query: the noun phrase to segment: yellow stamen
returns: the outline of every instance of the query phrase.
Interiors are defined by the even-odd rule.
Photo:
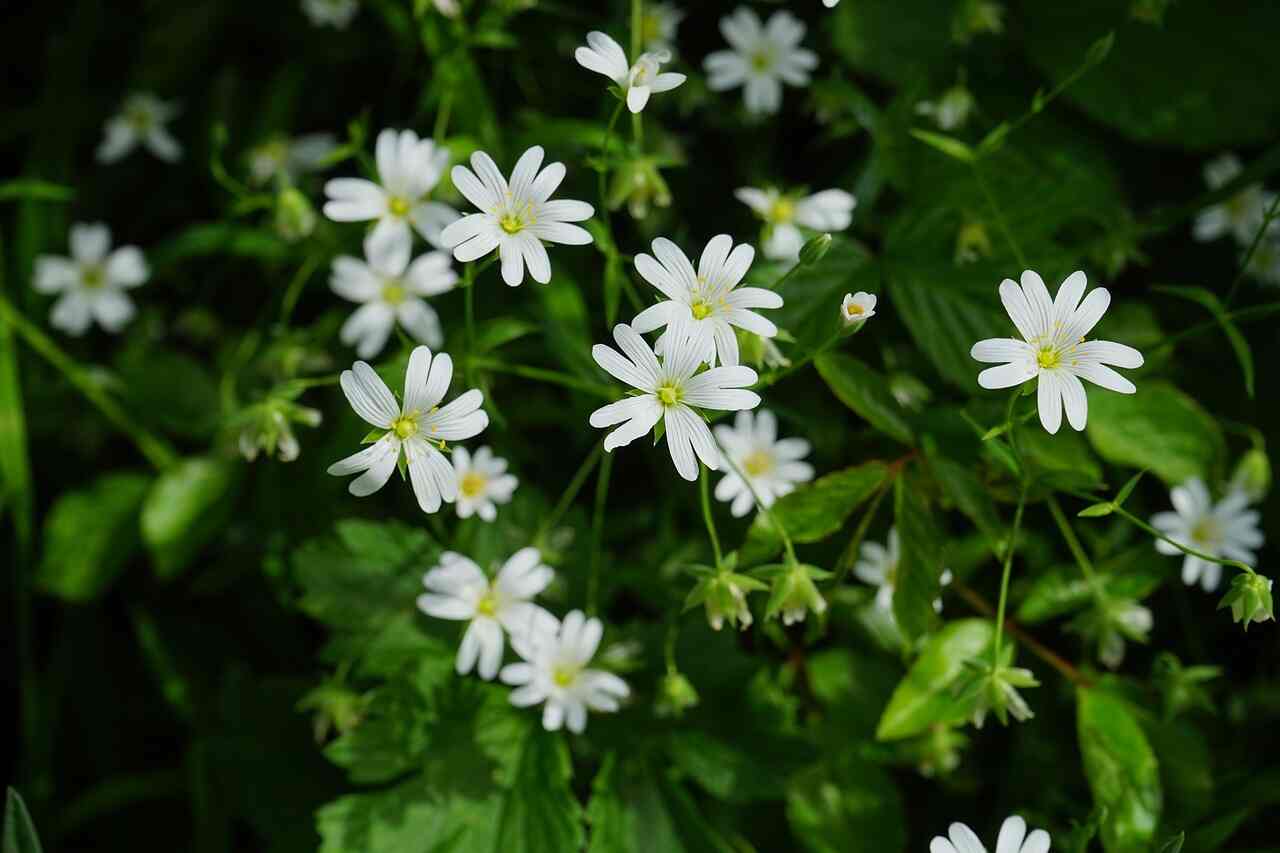
[[[1193,528],[1191,532],[1191,537],[1198,545],[1205,546],[1211,546],[1217,542],[1220,538],[1221,533],[1218,525],[1213,518],[1204,518],[1197,523]]]
[[[476,498],[484,493],[487,483],[487,479],[481,474],[475,471],[468,471],[462,478],[459,487],[460,492],[464,497],[471,498]]]
[[[476,609],[477,614],[486,616],[491,618],[495,617],[497,608],[497,603],[491,589],[477,602]]]
[[[1050,369],[1058,367],[1061,362],[1061,354],[1057,349],[1051,346],[1045,346],[1040,349],[1037,354],[1037,363],[1041,369]]]
[[[524,222],[517,216],[513,214],[508,214],[500,218],[499,223],[501,228],[508,234],[515,234],[521,231],[524,227]]]
[[[106,282],[105,272],[101,266],[95,264],[82,268],[81,277],[82,284],[85,288],[92,289],[96,289],[102,287]]]
[[[863,306],[857,303],[850,302],[846,307],[846,314],[852,317],[855,316],[859,316],[865,313]]]
[[[402,218],[408,215],[411,209],[411,203],[407,199],[398,196],[394,196],[388,199],[388,210],[395,217]]]
[[[696,299],[691,306],[691,311],[694,318],[698,320],[704,319],[712,313],[712,306],[708,303],[700,299]]]
[[[401,415],[394,420],[391,425],[391,430],[402,440],[406,440],[416,434],[419,430],[418,417],[417,412],[410,412]]]
[[[788,223],[794,218],[795,212],[795,204],[791,199],[784,197],[780,197],[772,203],[768,216],[769,221],[777,224]]]
[[[398,280],[392,280],[385,283],[382,290],[382,300],[388,304],[396,307],[404,301],[406,294],[405,290]]]
[[[774,461],[772,455],[763,450],[758,450],[749,454],[743,461],[743,467],[746,473],[752,477],[758,477],[770,471],[774,466]]]
[[[679,387],[671,385],[662,385],[657,390],[657,395],[663,406],[668,407],[676,405],[680,400],[682,396],[682,392]]]
[[[578,672],[577,668],[570,665],[559,665],[554,668],[552,674],[552,679],[555,684],[561,688],[565,688],[571,685],[575,681]]]

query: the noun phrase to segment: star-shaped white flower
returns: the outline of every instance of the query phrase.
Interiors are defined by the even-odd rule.
[[[35,259],[33,288],[41,294],[62,294],[51,309],[50,324],[73,336],[82,335],[94,320],[107,332],[119,333],[135,314],[133,302],[125,291],[144,284],[150,275],[142,250],[128,245],[111,252],[111,234],[106,224],[74,224],[70,230],[70,257],[43,255]]]
[[[863,322],[874,316],[877,299],[876,295],[862,291],[852,294],[846,294],[841,304],[841,316],[846,325]]]
[[[181,146],[165,127],[179,112],[176,102],[166,102],[150,93],[140,92],[129,95],[124,102],[121,111],[106,122],[103,139],[96,152],[97,161],[106,164],[117,162],[129,154],[140,144],[156,157],[168,163],[179,161],[182,153]]]
[[[670,91],[685,82],[687,75],[660,71],[660,66],[670,61],[672,55],[667,51],[647,52],[642,54],[633,65],[629,65],[623,48],[607,34],[593,30],[587,36],[588,46],[576,48],[575,59],[583,67],[606,76],[617,84],[624,94],[628,108],[633,113],[641,112],[652,94]]]
[[[764,255],[771,260],[797,260],[805,241],[801,227],[818,232],[836,232],[845,230],[852,223],[852,212],[856,205],[855,196],[843,190],[830,189],[803,198],[784,194],[775,188],[760,189],[746,187],[735,190],[735,197],[748,206],[765,222]]]
[[[249,154],[250,177],[253,183],[261,185],[277,178],[287,184],[296,182],[302,174],[318,170],[323,162],[337,147],[336,137],[328,133],[314,133],[291,138],[280,136],[272,138],[253,149]]]
[[[770,507],[776,499],[793,491],[797,484],[811,481],[814,475],[814,468],[803,460],[812,448],[807,440],[796,438],[777,439],[777,420],[770,411],[762,409],[756,412],[739,411],[733,426],[717,425],[714,433],[724,456],[728,457],[722,468],[726,473],[716,486],[715,498],[731,503],[731,513],[736,517],[746,516],[754,506],[751,485],[764,507]]]
[[[395,397],[370,365],[360,360],[340,375],[341,388],[355,411],[366,422],[387,432],[370,446],[329,466],[328,473],[337,477],[360,473],[349,485],[350,493],[360,498],[377,492],[389,479],[403,452],[412,486],[421,508],[429,514],[439,510],[442,501],[451,503],[457,498],[457,485],[453,467],[441,451],[446,441],[461,441],[479,435],[488,425],[488,415],[480,408],[484,395],[477,389],[468,390],[447,405],[440,407],[452,378],[452,360],[446,352],[433,356],[428,348],[420,345],[412,351],[407,368],[403,405],[397,404]]]
[[[1257,550],[1263,545],[1264,537],[1258,527],[1259,513],[1248,509],[1249,496],[1235,489],[1215,505],[1204,482],[1199,478],[1193,478],[1171,490],[1171,501],[1175,511],[1161,512],[1152,517],[1151,524],[1165,535],[1187,547],[1221,558],[1236,560],[1252,566],[1256,564]],[[1191,555],[1186,555],[1182,566],[1182,577],[1185,584],[1192,585],[1198,581],[1206,592],[1215,590],[1220,582],[1222,566]],[[1159,553],[1172,556],[1183,553],[1164,540],[1157,540],[1155,546]]]
[[[465,674],[476,668],[483,679],[492,680],[498,673],[504,651],[504,631],[515,640],[528,634],[556,630],[558,623],[554,616],[532,601],[553,581],[554,571],[541,563],[541,553],[533,546],[518,551],[506,561],[496,578],[491,581],[473,560],[455,552],[442,553],[439,564],[425,574],[422,582],[428,591],[417,598],[417,606],[426,614],[437,618],[470,622],[458,650],[455,664],[458,674]]]
[[[775,113],[781,108],[783,84],[798,87],[806,86],[810,83],[809,73],[818,66],[817,54],[798,46],[806,33],[806,26],[786,10],[775,12],[765,25],[750,8],[742,7],[720,21],[721,32],[730,45],[730,49],[711,53],[704,62],[710,90],[721,91],[743,86],[745,104],[748,111],[754,114]]]
[[[676,37],[679,25],[685,16],[684,12],[673,3],[665,2],[645,3],[641,23],[641,38],[644,49],[654,52],[665,51],[674,54]]]
[[[614,326],[614,337],[622,353],[606,345],[596,344],[592,351],[595,362],[612,375],[641,393],[599,408],[590,417],[590,425],[601,429],[618,425],[603,441],[606,452],[628,444],[652,430],[659,420],[663,421],[667,446],[679,475],[692,482],[698,475],[698,458],[710,469],[719,470],[720,456],[711,431],[696,409],[736,411],[755,408],[761,402],[758,394],[745,388],[757,382],[757,372],[746,366],[720,366],[697,373],[704,360],[698,344],[681,323],[669,332],[671,341],[661,362],[645,340],[631,327],[623,324]]]
[[[629,688],[623,680],[610,672],[588,668],[602,638],[603,626],[598,619],[585,617],[581,611],[574,610],[567,615],[562,623],[551,629],[540,627],[521,638],[513,637],[512,646],[525,661],[504,666],[499,676],[503,682],[517,687],[510,695],[510,702],[518,708],[544,704],[543,725],[546,730],[555,731],[566,725],[571,732],[580,733],[585,730],[588,710],[599,712],[613,712],[619,709],[619,701],[629,696]]]
[[[1206,208],[1197,216],[1193,228],[1193,235],[1197,241],[1212,241],[1229,234],[1242,246],[1248,246],[1253,240],[1275,198],[1274,194],[1266,192],[1260,184],[1252,184],[1243,188],[1231,198]],[[1211,190],[1219,189],[1234,180],[1244,170],[1239,160],[1234,154],[1225,154],[1209,162],[1204,169],[1204,176],[1207,184]]]
[[[981,371],[977,380],[982,388],[1004,390],[1038,377],[1038,412],[1043,427],[1053,435],[1060,427],[1064,405],[1069,423],[1077,431],[1085,429],[1087,419],[1087,399],[1081,378],[1118,393],[1133,394],[1135,385],[1109,367],[1138,368],[1145,362],[1140,352],[1130,346],[1107,341],[1088,341],[1084,339],[1105,313],[1110,303],[1110,292],[1099,286],[1081,301],[1086,289],[1086,275],[1080,271],[1073,272],[1060,286],[1056,300],[1052,300],[1039,274],[1029,270],[1022,272],[1021,286],[1006,278],[999,287],[1002,303],[1024,340],[1004,338],[982,340],[974,345],[970,355],[979,362],[1001,364]]]
[[[1028,834],[1025,820],[1019,816],[1011,816],[1003,822],[997,840],[996,853],[1048,853],[1052,840],[1047,832],[1038,828]],[[988,853],[985,847],[973,831],[965,824],[957,822],[949,826],[949,839],[935,836],[930,844],[930,853]]]
[[[733,327],[738,327],[765,338],[773,338],[777,333],[776,324],[749,309],[782,307],[784,299],[776,292],[760,287],[738,287],[754,259],[754,249],[745,243],[734,247],[730,235],[722,234],[712,238],[705,247],[696,270],[682,250],[667,238],[657,238],[652,242],[653,256],[641,253],[635,257],[635,266],[640,275],[667,298],[643,311],[632,320],[632,327],[642,334],[664,327],[669,330],[657,340],[656,351],[665,355],[671,342],[670,329],[673,323],[682,323],[693,337],[699,360],[710,364],[735,365],[739,363],[739,347]]]
[[[595,212],[589,203],[572,200],[549,200],[567,173],[564,164],[556,161],[541,169],[544,153],[542,146],[534,146],[523,153],[513,170],[509,184],[488,154],[480,150],[471,155],[471,170],[461,165],[452,168],[454,186],[481,212],[467,215],[447,228],[441,237],[459,262],[475,261],[496,249],[499,253],[503,280],[511,287],[523,283],[525,266],[533,280],[544,284],[550,281],[551,267],[544,243],[587,245],[593,241],[589,232],[573,223],[589,219]]]
[[[423,299],[452,290],[458,279],[447,252],[439,251],[427,253],[410,262],[411,238],[407,233],[375,229],[366,238],[364,245],[366,261],[345,255],[336,258],[332,264],[331,288],[337,295],[361,305],[342,326],[339,337],[344,344],[355,346],[360,358],[369,359],[380,353],[397,321],[415,341],[437,348],[444,342],[437,312]]]
[[[347,28],[359,9],[358,0],[302,0],[302,9],[314,26],[330,26],[340,30]]]
[[[481,446],[473,456],[463,447],[453,449],[452,458],[458,492],[456,507],[459,517],[466,518],[475,514],[488,523],[496,519],[496,505],[509,503],[518,484],[517,478],[507,472],[507,460],[495,456],[487,446]]]
[[[449,161],[449,152],[431,139],[421,139],[411,130],[397,131],[385,128],[378,136],[375,151],[379,183],[360,178],[336,178],[327,182],[324,189],[328,199],[323,209],[326,216],[335,221],[350,222],[377,220],[375,231],[380,239],[388,239],[394,232],[410,237],[410,225],[429,243],[438,248],[447,248],[440,235],[446,226],[458,219],[459,213],[444,203],[429,201],[429,194],[439,182]]]
[[[896,582],[896,576],[901,557],[901,542],[898,530],[894,527],[889,530],[886,546],[870,540],[861,545],[859,561],[854,566],[855,576],[869,585],[877,587],[876,606],[892,616],[892,605]],[[946,587],[954,578],[949,570],[944,569],[939,579],[940,586]],[[933,601],[934,612],[941,612],[943,605],[941,597]]]

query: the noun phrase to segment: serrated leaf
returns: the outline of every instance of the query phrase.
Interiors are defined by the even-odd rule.
[[[964,670],[966,661],[990,655],[994,632],[993,623],[982,619],[967,619],[948,623],[926,641],[919,656],[896,688],[877,725],[876,738],[882,741],[897,740],[917,735],[937,723],[957,723],[967,719],[972,710],[972,702],[963,700],[951,689]]]
[[[781,498],[770,508],[795,543],[810,543],[820,541],[840,529],[847,517],[883,483],[887,470],[882,463],[873,462],[831,473]],[[763,514],[757,514],[741,549],[742,564],[752,564],[778,553],[783,548],[780,536]]]
[[[884,434],[909,446],[913,444],[914,436],[905,411],[893,396],[885,377],[863,362],[849,356],[832,352],[818,356],[814,362],[817,371],[838,399]]]
[[[687,792],[667,774],[655,771],[642,756],[629,755],[621,758],[611,751],[605,758],[593,783],[586,817],[592,829],[588,853],[648,853],[653,850],[668,853],[733,853],[730,844],[708,824]]]
[[[1079,742],[1085,770],[1095,804],[1106,807],[1107,813],[1101,827],[1102,843],[1108,853],[1144,853],[1149,850],[1161,815],[1163,798],[1157,761],[1145,734],[1125,701],[1099,688],[1079,688],[1077,692],[1078,711],[1077,716]]]

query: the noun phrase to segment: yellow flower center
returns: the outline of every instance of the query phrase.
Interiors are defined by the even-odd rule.
[[[750,62],[753,69],[757,71],[764,71],[770,68],[774,62],[768,51],[763,50],[752,55]]]
[[[772,203],[768,216],[769,220],[776,224],[781,224],[790,222],[794,218],[795,212],[795,204],[791,199],[784,197],[780,197]]]
[[[557,665],[552,672],[552,680],[558,687],[565,688],[570,686],[576,679],[578,672],[578,668],[572,665]]]
[[[402,284],[397,280],[391,280],[384,283],[381,295],[384,302],[393,306],[397,306],[403,302],[406,296],[406,291]]]
[[[476,605],[476,610],[477,614],[492,618],[496,616],[497,604],[495,597],[491,589],[480,598]]]
[[[399,439],[406,440],[414,435],[419,431],[418,416],[417,412],[410,412],[401,415],[394,420],[391,425],[391,429]]]
[[[145,133],[149,131],[154,123],[150,110],[142,107],[131,107],[126,110],[125,118],[126,122],[134,128],[138,133]]]
[[[850,302],[846,307],[846,314],[851,317],[859,316],[865,313],[863,306],[855,302]]]
[[[1055,347],[1049,346],[1044,346],[1037,352],[1037,363],[1041,369],[1050,369],[1058,367],[1061,362],[1061,354]]]
[[[411,204],[408,199],[398,196],[393,196],[388,199],[388,209],[391,215],[400,218],[407,216],[411,209]]]
[[[758,477],[767,473],[774,467],[774,460],[771,454],[763,450],[758,450],[747,455],[743,462],[743,467],[746,473],[752,477]]]
[[[82,270],[81,277],[82,285],[88,289],[97,289],[103,287],[106,282],[106,277],[104,269],[99,265],[95,264],[86,266]]]
[[[462,478],[459,485],[459,490],[464,497],[471,498],[476,498],[484,493],[487,483],[487,479],[481,474],[473,470],[466,473]]]
[[[676,405],[680,400],[682,396],[682,392],[680,388],[669,384],[660,386],[657,390],[657,395],[663,406],[668,407]]]
[[[1191,529],[1191,537],[1197,545],[1204,547],[1213,547],[1221,537],[1221,532],[1217,523],[1213,518],[1203,518]]]
[[[515,234],[523,230],[525,224],[519,216],[510,213],[500,218],[499,223],[504,232],[508,234]]]
[[[691,311],[694,318],[698,320],[704,319],[712,313],[712,306],[707,302],[701,299],[696,299],[691,306]]]

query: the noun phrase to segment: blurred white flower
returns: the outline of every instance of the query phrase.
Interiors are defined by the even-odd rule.
[[[696,270],[682,250],[667,238],[656,238],[652,244],[653,256],[641,253],[635,257],[635,266],[640,275],[667,298],[644,310],[633,319],[631,326],[642,334],[666,327],[655,346],[657,353],[666,355],[672,343],[671,328],[677,321],[691,335],[698,359],[710,365],[734,366],[740,362],[739,345],[733,326],[766,338],[777,335],[777,325],[750,309],[782,307],[784,299],[776,292],[760,287],[738,287],[754,259],[754,249],[745,243],[735,247],[729,235],[721,234],[711,239],[705,247]]]
[[[1246,269],[1249,274],[1260,281],[1272,285],[1280,285],[1280,218],[1272,222],[1263,238],[1258,244],[1253,254],[1250,258]]]
[[[1025,820],[1018,816],[1011,816],[1003,822],[997,839],[996,853],[1048,853],[1051,843],[1051,838],[1045,830],[1037,829],[1028,834]],[[934,837],[930,844],[930,853],[987,853],[986,849],[975,833],[965,824],[957,822],[949,826],[949,838]]]
[[[856,205],[855,196],[843,190],[830,189],[802,198],[783,194],[775,188],[761,189],[746,187],[735,190],[735,197],[751,208],[765,223],[764,255],[771,260],[798,260],[805,238],[799,227],[819,232],[836,232],[845,230],[852,223],[852,212]]]
[[[1265,217],[1266,212],[1275,199],[1274,194],[1266,192],[1260,184],[1252,184],[1243,188],[1229,199],[1206,208],[1197,216],[1193,228],[1193,235],[1197,241],[1213,241],[1229,233],[1241,246],[1248,246],[1253,240]],[[1242,164],[1234,154],[1224,154],[1209,162],[1204,169],[1205,180],[1211,190],[1217,190],[1234,180],[1243,170]]]
[[[613,712],[619,709],[619,701],[629,696],[629,688],[623,680],[610,672],[588,668],[602,638],[603,626],[598,619],[585,617],[581,611],[574,610],[567,615],[562,623],[553,627],[539,626],[522,638],[512,637],[512,646],[525,661],[503,667],[499,676],[503,682],[517,687],[510,693],[510,702],[518,708],[544,704],[542,723],[546,730],[554,731],[566,726],[571,732],[580,733],[585,730],[588,710],[599,712]]]
[[[314,26],[331,26],[337,29],[345,29],[350,23],[360,8],[357,0],[302,0],[302,9]]]
[[[863,291],[852,294],[846,294],[841,304],[841,316],[845,324],[850,325],[863,322],[876,315],[877,296]]]
[[[495,456],[487,445],[478,448],[473,456],[464,448],[458,447],[453,450],[452,459],[457,484],[458,496],[456,506],[459,517],[466,518],[475,514],[488,523],[496,519],[496,505],[509,503],[518,484],[517,477],[507,473],[507,460]]]
[[[641,41],[644,49],[651,52],[667,51],[673,54],[676,52],[675,43],[679,25],[685,16],[684,12],[673,3],[665,2],[645,3],[641,21]]]
[[[739,7],[735,12],[720,20],[720,29],[731,49],[711,53],[704,61],[704,67],[709,76],[708,85],[715,92],[743,86],[746,109],[753,114],[775,113],[781,108],[783,84],[798,87],[806,86],[810,83],[809,73],[819,65],[816,53],[799,46],[806,32],[806,26],[788,11],[776,11],[764,25],[754,11],[746,7]]]
[[[1126,345],[1107,341],[1085,341],[1086,337],[1110,306],[1110,293],[1100,286],[1081,301],[1086,289],[1086,275],[1080,271],[1073,272],[1060,286],[1056,300],[1051,300],[1044,282],[1038,274],[1029,270],[1022,272],[1020,285],[1006,278],[998,288],[1005,308],[1024,340],[1002,338],[982,340],[974,345],[970,354],[976,361],[1001,365],[983,370],[978,377],[979,386],[988,389],[1011,388],[1038,377],[1038,412],[1043,427],[1052,435],[1060,428],[1064,406],[1069,424],[1079,432],[1087,423],[1087,399],[1081,378],[1118,393],[1131,394],[1136,391],[1134,384],[1109,367],[1138,368],[1145,362],[1140,352]]]
[[[864,542],[860,549],[860,558],[854,566],[854,575],[865,583],[877,587],[876,607],[892,616],[892,604],[896,581],[896,577],[901,557],[901,542],[896,526],[889,530],[886,546],[873,541]],[[945,587],[951,583],[953,576],[949,570],[944,569],[939,578],[940,586]],[[936,598],[933,603],[934,611],[941,613],[943,606],[942,598]]]
[[[641,54],[633,65],[628,65],[626,54],[618,43],[606,34],[598,31],[593,31],[587,34],[588,46],[576,48],[575,58],[584,68],[602,74],[615,82],[623,92],[629,110],[633,113],[641,112],[652,94],[670,91],[685,82],[687,75],[660,71],[660,66],[671,59],[671,52],[663,50]]]
[[[958,84],[946,90],[936,101],[922,101],[917,104],[915,110],[917,114],[932,118],[939,128],[946,131],[954,130],[963,126],[972,113],[975,103],[972,93],[962,84]]]
[[[341,387],[356,413],[370,425],[387,432],[370,446],[329,466],[328,473],[337,477],[360,473],[349,485],[350,493],[360,498],[381,490],[397,466],[403,452],[413,489],[423,512],[432,513],[439,509],[442,501],[451,503],[457,498],[457,484],[453,467],[442,453],[447,441],[458,441],[476,436],[488,426],[488,415],[480,408],[484,395],[477,389],[468,390],[447,405],[440,407],[452,378],[452,360],[446,352],[433,357],[428,347],[419,346],[412,351],[407,368],[403,406],[399,404],[384,382],[368,364],[360,360],[340,376]]]
[[[834,8],[839,2],[839,0],[823,0],[824,6],[828,8]]]
[[[554,631],[559,624],[555,617],[532,600],[550,584],[554,576],[553,569],[542,564],[539,549],[527,547],[518,551],[506,561],[494,580],[490,581],[478,565],[468,557],[454,552],[442,553],[439,564],[425,574],[423,582],[427,592],[417,597],[417,607],[428,615],[443,619],[470,622],[458,650],[455,665],[458,674],[465,674],[475,668],[483,679],[492,680],[498,673],[504,651],[504,631],[512,637],[513,647],[517,638],[541,631]]]
[[[257,146],[249,152],[250,179],[256,184],[264,184],[274,179],[278,179],[286,183],[293,183],[304,173],[318,170],[321,164],[337,147],[336,137],[328,133],[315,133],[292,138],[277,136]]]
[[[435,349],[443,344],[443,335],[437,312],[423,299],[452,290],[458,279],[447,252],[435,251],[420,256],[411,263],[411,236],[406,232],[373,230],[364,240],[365,262],[350,256],[335,257],[332,265],[331,288],[338,296],[361,305],[342,326],[339,337],[343,343],[355,347],[360,358],[369,359],[381,352],[397,322],[413,339]]]
[[[720,456],[710,429],[696,409],[731,410],[753,409],[760,404],[760,396],[745,388],[757,382],[757,372],[746,366],[721,366],[697,373],[703,361],[699,345],[683,322],[671,330],[672,340],[661,362],[645,340],[632,327],[622,324],[614,326],[614,337],[623,353],[599,343],[591,351],[596,362],[611,375],[641,392],[597,409],[590,417],[590,424],[600,429],[620,425],[603,440],[606,452],[645,436],[662,419],[669,451],[679,475],[690,481],[698,479],[698,458],[711,470],[718,470]]]
[[[324,214],[333,221],[350,222],[377,220],[375,231],[380,240],[387,239],[394,233],[410,236],[410,224],[429,243],[438,248],[446,248],[440,234],[446,226],[458,219],[459,213],[444,203],[428,201],[430,191],[439,183],[449,160],[449,152],[431,139],[421,139],[411,130],[399,131],[384,129],[376,140],[376,162],[380,184],[361,178],[336,178],[327,182],[324,189],[328,200],[323,209]]]
[[[252,406],[240,413],[234,422],[241,425],[237,443],[242,456],[249,462],[255,461],[261,451],[270,456],[276,456],[281,462],[293,462],[300,454],[300,446],[292,427],[294,422],[310,427],[317,427],[322,421],[322,413],[315,409],[297,404],[288,399],[272,398]]]
[[[550,262],[544,243],[587,245],[593,241],[589,232],[573,223],[589,219],[595,212],[591,204],[573,200],[549,200],[567,173],[564,164],[557,162],[541,167],[545,152],[540,145],[526,150],[515,165],[509,184],[487,152],[477,151],[471,155],[471,169],[458,164],[452,171],[454,186],[481,212],[467,215],[446,228],[441,238],[459,262],[473,262],[497,249],[500,257],[503,280],[512,287],[523,283],[526,264],[530,275],[538,283],[549,283],[551,276]]]
[[[35,259],[33,288],[41,294],[61,294],[50,312],[50,325],[74,336],[82,335],[94,320],[109,333],[119,333],[135,314],[134,304],[125,291],[144,284],[150,275],[142,250],[134,246],[123,246],[111,252],[111,234],[106,224],[74,224],[70,230],[70,257],[42,255]]]
[[[1158,513],[1151,518],[1151,524],[1167,537],[1188,547],[1219,558],[1236,560],[1252,567],[1257,559],[1256,550],[1262,546],[1264,537],[1258,526],[1259,512],[1248,510],[1249,496],[1241,491],[1233,491],[1215,504],[1205,483],[1199,478],[1193,478],[1171,490],[1171,501],[1175,510]],[[1214,591],[1220,582],[1222,566],[1191,555],[1185,555],[1182,570],[1182,579],[1187,586],[1199,582],[1205,591]],[[1183,553],[1164,540],[1156,540],[1155,547],[1159,553],[1172,556]]]
[[[179,112],[176,102],[163,101],[151,93],[139,92],[130,95],[126,98],[119,113],[108,120],[105,125],[104,137],[96,152],[97,161],[106,164],[117,162],[129,154],[140,144],[158,158],[169,163],[178,161],[182,154],[181,146],[165,127]]]
[[[777,439],[777,420],[770,411],[761,409],[756,412],[739,411],[733,426],[717,425],[714,434],[726,459],[722,468],[726,473],[716,486],[715,496],[719,501],[731,502],[731,513],[736,517],[746,516],[754,508],[753,489],[763,505],[768,508],[780,497],[793,491],[796,485],[813,480],[814,468],[803,460],[810,452],[811,446],[808,441],[798,438]]]

